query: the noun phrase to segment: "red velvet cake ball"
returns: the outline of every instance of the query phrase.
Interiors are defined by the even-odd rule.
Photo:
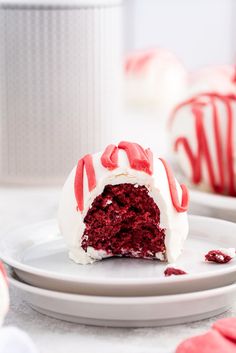
[[[178,58],[171,51],[161,48],[155,48],[148,50],[137,51],[128,55],[125,64],[125,71],[124,88],[126,101],[128,106],[140,106],[152,108],[171,109],[185,94],[187,82],[187,72],[185,68]]]
[[[174,110],[170,120],[171,144],[181,170],[189,183],[193,186],[203,190],[232,196],[236,196],[236,91],[236,82],[235,67],[231,66],[205,69],[194,75],[190,80],[189,89],[189,98],[180,102]]]
[[[59,209],[59,225],[70,250],[70,257],[75,261],[82,264],[91,263],[106,257],[118,256],[151,259],[158,259],[162,261],[174,261],[181,253],[188,231],[188,223],[186,211],[188,204],[188,191],[184,185],[179,185],[167,163],[162,159],[154,157],[150,149],[145,149],[136,143],[122,142],[118,146],[110,145],[103,152],[92,155],[87,155],[80,160],[69,176],[63,188]]]
[[[236,349],[236,347],[234,343],[227,339],[215,330],[210,330],[210,331],[204,334],[187,339],[180,344],[177,348],[175,353],[235,353]]]

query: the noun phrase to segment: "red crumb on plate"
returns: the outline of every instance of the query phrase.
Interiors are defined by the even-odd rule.
[[[172,267],[167,267],[164,272],[164,274],[166,277],[174,275],[183,275],[187,274],[186,272],[180,269]]]
[[[220,250],[210,250],[205,256],[205,260],[209,262],[213,262],[222,264],[227,263],[232,260],[232,257],[225,253]]]

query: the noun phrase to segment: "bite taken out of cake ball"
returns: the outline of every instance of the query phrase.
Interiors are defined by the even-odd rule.
[[[232,196],[236,196],[236,82],[235,67],[210,68],[202,70],[192,76],[189,85],[189,91],[192,95],[186,100],[177,105],[173,112],[169,123],[171,143],[172,149],[177,157],[178,164],[189,184],[202,190]]]
[[[109,257],[117,256],[148,259],[156,259],[169,262],[175,261],[181,253],[188,233],[188,220],[187,216],[188,200],[188,191],[185,185],[179,185],[174,176],[171,169],[165,160],[154,156],[150,149],[145,149],[136,143],[126,142],[121,142],[117,145],[108,145],[104,151],[81,158],[70,174],[63,188],[59,206],[58,220],[61,232],[68,246],[70,258],[81,264],[86,264]]]
[[[0,261],[0,326],[1,326],[8,311],[9,307],[9,294],[7,280],[7,276],[4,268],[2,263]]]
[[[161,48],[154,48],[154,49],[138,51],[129,54],[125,61],[125,77],[124,81],[125,95],[126,102],[128,106],[145,106],[163,109],[170,109],[186,94],[187,76],[187,72],[185,68],[178,58],[169,50]]]

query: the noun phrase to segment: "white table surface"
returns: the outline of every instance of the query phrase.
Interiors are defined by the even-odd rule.
[[[4,325],[14,325],[26,331],[34,341],[38,348],[40,353],[90,353],[94,352],[98,353],[102,352],[123,353],[173,353],[177,344],[187,337],[196,335],[207,330],[216,318],[183,325],[165,327],[137,329],[92,327],[64,322],[39,314],[27,306],[14,290],[11,290],[11,305],[9,313]],[[59,193],[59,189],[45,188],[6,188],[0,187],[0,235],[12,227],[48,219],[56,216]],[[236,300],[233,308],[229,311],[219,317],[236,316]]]

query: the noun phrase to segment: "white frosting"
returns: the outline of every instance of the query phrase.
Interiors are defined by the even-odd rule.
[[[6,315],[9,307],[9,296],[8,287],[5,278],[0,269],[0,326],[1,326]]]
[[[217,93],[226,95],[229,94],[236,94],[236,83],[233,82],[234,68],[229,65],[224,67],[214,67],[202,70],[197,72],[191,77],[189,85],[188,94],[191,97],[203,93]],[[197,155],[197,149],[198,145],[195,126],[195,120],[190,103],[177,110],[172,121],[170,132],[171,139],[173,148],[177,137],[186,137],[195,156]],[[209,98],[205,97],[201,99],[209,103],[202,108],[204,116],[204,124],[212,162],[215,177],[218,183],[220,177],[219,172],[217,157],[212,110],[212,106]],[[226,106],[221,100],[216,98],[215,100],[219,118],[221,138],[223,142],[222,146],[223,158],[223,167],[226,171],[228,169],[226,137],[227,129],[227,118],[228,114]],[[192,169],[183,145],[180,145],[175,153],[180,167],[184,174],[191,183],[192,177]],[[206,161],[203,157],[201,161],[202,175],[202,181],[196,186],[200,189],[206,191],[213,191],[210,184]],[[233,134],[233,143],[234,151],[233,151],[235,178],[235,186],[236,184],[236,105],[236,101],[231,101],[231,106],[233,113],[233,123],[234,127]],[[225,173],[225,186],[228,186],[228,173]]]
[[[125,72],[125,96],[126,100],[129,105],[137,105],[154,106],[164,108],[172,108],[174,104],[178,102],[178,100],[184,97],[186,89],[187,79],[187,74],[185,69],[181,62],[177,59],[175,55],[169,51],[164,49],[155,49],[150,51],[135,52],[128,57],[126,63],[129,63],[129,67]],[[139,60],[149,53],[153,53],[147,61],[137,69],[135,66]]]
[[[85,228],[83,220],[87,213],[94,199],[103,192],[105,186],[109,184],[114,185],[125,183],[144,185],[148,188],[150,196],[153,198],[160,210],[160,227],[165,229],[165,243],[167,260],[170,262],[176,260],[181,253],[183,245],[188,233],[188,221],[186,212],[182,213],[178,213],[173,206],[168,182],[165,169],[162,163],[158,158],[154,157],[153,164],[153,174],[149,175],[144,172],[138,171],[131,168],[126,154],[124,150],[119,150],[118,161],[119,167],[111,171],[103,167],[100,161],[101,153],[94,154],[92,156],[96,177],[97,185],[90,193],[88,189],[87,175],[84,172],[84,209],[82,213],[76,210],[77,205],[74,192],[74,183],[76,167],[71,172],[63,188],[59,205],[59,209],[58,218],[61,231],[70,250],[69,255],[75,262],[83,264],[91,263],[95,261],[108,256],[105,252],[96,250],[89,247],[86,253],[81,246],[81,241]],[[176,182],[179,199],[182,200],[182,191],[178,183]],[[156,257],[163,260],[162,254],[157,253]]]

